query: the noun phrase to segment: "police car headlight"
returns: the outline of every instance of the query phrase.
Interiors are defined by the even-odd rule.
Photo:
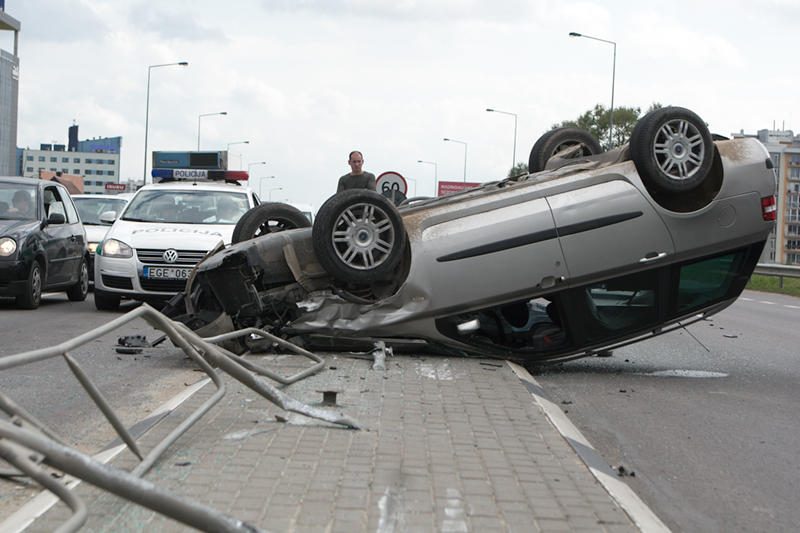
[[[17,248],[17,244],[15,240],[9,237],[0,238],[0,257],[6,257],[10,256],[15,253]]]
[[[131,247],[124,243],[115,239],[109,239],[102,242],[102,246],[99,248],[100,254],[105,257],[126,258],[131,258],[133,255],[133,251]]]

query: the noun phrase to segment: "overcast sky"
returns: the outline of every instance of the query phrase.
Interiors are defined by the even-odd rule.
[[[434,167],[416,160],[437,161],[439,180],[462,180],[465,146],[441,140],[447,136],[467,143],[467,181],[487,181],[503,177],[511,165],[514,140],[514,117],[485,111],[489,107],[518,114],[516,161],[527,161],[530,146],[554,123],[576,117],[598,103],[611,104],[612,45],[567,35],[572,31],[617,42],[615,105],[647,107],[653,102],[687,107],[698,113],[715,133],[749,132],[772,127],[800,130],[800,71],[797,67],[800,0],[610,0],[606,1],[528,0],[185,0],[158,2],[145,0],[5,0],[7,13],[20,21],[20,98],[18,146],[37,148],[41,142],[67,142],[67,128],[76,121],[81,138],[123,136],[122,180],[143,175],[145,110],[148,65],[188,60],[190,66],[151,69],[149,143],[150,150],[196,150],[199,114],[227,111],[228,115],[203,117],[200,138],[202,150],[223,150],[233,141],[251,141],[231,146],[230,168],[248,168],[248,163],[267,161],[266,165],[252,165],[253,185],[267,198],[319,205],[335,191],[337,177],[349,171],[346,161],[350,149],[362,150],[366,169],[376,174],[391,170],[411,178],[409,195],[433,195]],[[276,176],[260,185],[258,176]],[[0,48],[11,48],[7,35]]]

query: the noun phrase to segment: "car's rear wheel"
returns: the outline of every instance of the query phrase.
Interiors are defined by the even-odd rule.
[[[602,153],[602,148],[597,140],[588,131],[578,128],[564,127],[554,129],[546,133],[536,141],[530,153],[528,165],[530,173],[540,172],[545,169],[549,160],[556,156],[566,159],[576,159]]]
[[[312,235],[314,251],[320,263],[330,275],[340,281],[350,284],[358,284],[390,279],[403,255],[407,238],[402,219],[391,200],[373,191],[360,189],[342,191],[327,200],[320,209],[315,220]]]
[[[121,299],[120,296],[95,288],[94,295],[94,300],[96,309],[106,311],[115,311],[119,309]]]
[[[66,292],[69,300],[72,301],[84,301],[88,295],[89,278],[87,262],[84,257],[81,261],[79,268],[78,280],[76,284],[69,288]]]
[[[693,190],[703,184],[711,169],[714,157],[714,147],[711,135],[706,125],[698,115],[688,109],[677,107],[664,107],[649,113],[639,120],[632,132],[630,143],[631,157],[641,178],[660,192],[669,193],[679,193]]]
[[[270,233],[291,229],[309,227],[311,223],[305,215],[296,208],[287,204],[277,203],[264,203],[253,208],[243,215],[236,225],[232,235],[232,242],[236,243],[252,239]]]
[[[43,280],[41,264],[34,259],[30,269],[24,293],[16,297],[16,303],[18,307],[25,309],[35,309],[39,307],[41,299]]]

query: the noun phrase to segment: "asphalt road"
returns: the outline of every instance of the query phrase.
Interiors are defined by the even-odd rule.
[[[674,531],[796,531],[800,520],[800,415],[800,298],[746,291],[742,298],[720,314],[678,331],[618,350],[612,357],[580,360],[536,371],[536,379],[588,438],[610,465],[621,466],[635,475],[623,477],[660,518]]]
[[[148,413],[205,375],[194,371],[196,366],[167,342],[138,354],[119,354],[115,349],[118,338],[124,335],[144,335],[151,342],[161,334],[141,320],[137,320],[71,353],[125,423],[129,426],[146,417]],[[113,430],[69,369],[63,358],[59,357],[3,371],[0,375],[0,390],[53,429],[69,443],[86,452],[95,452],[115,437]],[[2,331],[0,357],[59,344],[122,315],[124,311],[132,309],[136,304],[124,304],[120,313],[100,312],[95,309],[91,292],[85,302],[70,302],[63,293],[45,295],[39,309],[30,311],[18,310],[11,299],[0,299],[0,323]]]

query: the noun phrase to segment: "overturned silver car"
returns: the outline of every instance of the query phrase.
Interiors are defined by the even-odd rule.
[[[494,356],[526,363],[569,359],[662,333],[722,310],[738,297],[753,271],[775,219],[775,176],[767,150],[756,140],[713,138],[702,119],[687,109],[666,106],[641,118],[627,145],[604,154],[590,134],[573,128],[552,129],[534,144],[529,161],[530,173],[443,197],[407,200],[398,206],[373,191],[350,190],[331,197],[320,209],[313,226],[284,204],[262,204],[244,215],[237,228],[238,242],[207,257],[196,269],[185,293],[166,309],[193,328],[219,332],[253,326],[312,345],[347,349],[380,339],[401,348],[405,344],[452,354]]]

